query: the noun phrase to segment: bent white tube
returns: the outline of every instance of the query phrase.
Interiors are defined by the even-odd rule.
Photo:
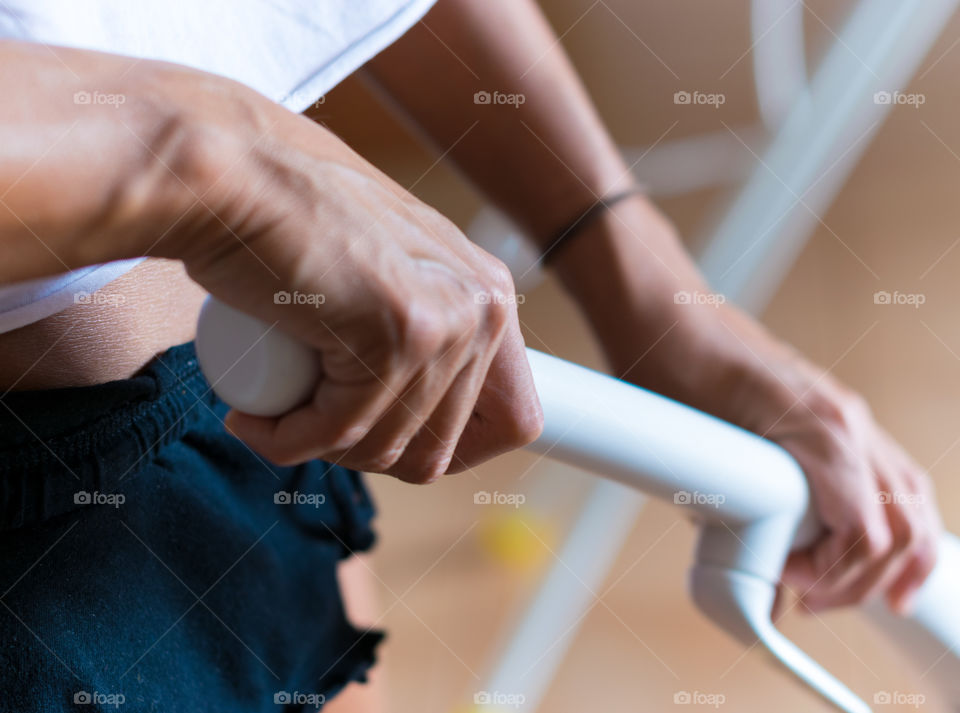
[[[708,618],[745,644],[761,643],[783,666],[840,710],[855,713],[871,710],[865,703],[777,631],[770,620],[775,587],[789,550],[809,544],[819,532],[806,481],[797,463],[781,447],[723,421],[663,397],[577,365],[527,349],[545,419],[544,433],[530,448],[553,458],[588,469],[692,510],[705,523],[690,581],[694,600]],[[278,330],[212,299],[204,306],[197,332],[198,362],[219,396],[230,405],[261,415],[279,415],[310,398],[318,370],[309,349]],[[937,658],[936,667],[953,686],[960,675],[960,613],[954,603],[960,600],[960,547],[952,536],[945,538],[937,568],[920,593],[913,616],[889,630],[907,628],[914,658]],[[885,615],[877,614],[877,621],[889,624]]]
[[[785,638],[773,626],[770,619],[776,585],[790,547],[810,544],[819,529],[810,509],[807,483],[797,463],[779,446],[682,404],[542,353],[527,350],[545,417],[544,432],[531,449],[628,484],[649,494],[694,510],[705,523],[690,583],[695,603],[712,620],[747,646],[758,640],[790,671],[841,710],[861,712],[870,709],[848,689]]]

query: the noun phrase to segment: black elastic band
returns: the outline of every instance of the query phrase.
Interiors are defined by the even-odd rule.
[[[578,217],[563,229],[556,234],[554,238],[550,241],[541,256],[541,262],[546,265],[553,261],[557,255],[558,249],[568,242],[593,220],[609,210],[617,204],[636,195],[645,193],[645,187],[637,185],[622,192],[598,200]]]

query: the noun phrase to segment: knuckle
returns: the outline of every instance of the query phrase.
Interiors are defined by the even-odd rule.
[[[870,560],[875,560],[880,559],[888,555],[894,547],[893,536],[889,531],[878,527],[874,527],[866,530],[861,541],[860,550],[864,557]]]
[[[514,295],[515,289],[512,274],[504,262],[497,258],[490,256],[487,260],[485,265],[486,281],[490,288],[504,295]]]
[[[329,444],[325,450],[329,452],[347,452],[354,448],[364,437],[368,431],[367,427],[351,423],[345,423],[334,425],[325,439]]]
[[[509,433],[507,434],[508,446],[512,449],[521,448],[535,441],[543,433],[544,421],[542,410],[538,404],[533,408],[525,409],[515,414],[511,420]]]
[[[403,454],[405,449],[405,444],[396,444],[385,449],[375,455],[364,460],[362,470],[374,473],[386,473],[399,461]]]
[[[516,294],[512,276],[509,270],[503,262],[493,257],[489,257],[479,275],[478,301],[485,307],[485,315],[489,323],[498,329],[506,325],[510,317],[516,310]]]
[[[420,484],[420,485],[432,483],[446,472],[449,465],[450,457],[445,459],[441,458],[431,458],[415,465],[405,467],[398,474],[401,480],[413,484]]]
[[[836,426],[844,430],[851,430],[856,426],[872,418],[870,408],[866,400],[858,393],[838,385],[834,385],[813,395],[809,404],[811,411],[826,423]]]
[[[428,458],[422,469],[423,482],[432,482],[446,473],[453,458],[453,448],[443,451],[433,457]]]
[[[453,459],[456,445],[456,439],[451,441],[438,443],[437,447],[425,452],[417,458],[405,475],[409,482],[424,484],[432,482],[439,478],[447,472]]]
[[[420,360],[427,359],[438,351],[444,343],[447,337],[443,320],[436,314],[436,310],[420,303],[413,302],[405,306],[400,316],[399,323],[400,338],[406,352],[414,358]]]

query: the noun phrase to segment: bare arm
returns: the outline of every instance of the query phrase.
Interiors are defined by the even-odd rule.
[[[0,40],[0,91],[5,98],[0,108],[0,145],[3,149],[0,165],[0,283],[52,274],[94,263],[143,255],[148,245],[143,229],[150,218],[162,220],[187,209],[186,190],[176,187],[171,173],[159,170],[151,154],[167,158],[183,176],[187,173],[174,154],[177,135],[175,107],[163,102],[161,93],[150,90],[150,74],[134,70],[120,79],[129,62],[103,54],[58,50],[56,54],[40,45]]]
[[[191,277],[222,300],[296,335],[320,353],[324,376],[311,401],[275,420],[231,413],[227,423],[256,449],[276,462],[289,463],[322,457],[355,467],[423,483],[534,439],[541,417],[511,300],[512,283],[503,265],[471,244],[449,221],[402,190],[324,129],[234,82],[174,65],[145,61],[137,63],[100,53],[0,41],[0,221],[0,284],[115,259],[151,255],[182,260]],[[278,304],[273,296],[280,290],[325,298],[299,304]]]
[[[813,549],[794,558],[785,575],[812,608],[858,602],[883,592],[894,606],[904,607],[933,565],[939,522],[927,475],[875,424],[864,400],[810,364],[732,306],[689,303],[674,298],[680,292],[702,292],[707,289],[670,225],[650,202],[641,197],[619,204],[556,254],[557,273],[589,319],[617,375],[699,407],[779,442],[800,461],[813,485],[814,495],[829,532]],[[609,196],[630,182],[629,174],[556,39],[532,0],[440,0],[425,22],[370,64],[371,77],[437,142],[448,147],[466,132],[450,153],[466,174],[549,251],[551,237],[600,197]],[[520,106],[473,104],[477,90],[524,96]],[[910,493],[917,505],[881,502],[881,492]]]

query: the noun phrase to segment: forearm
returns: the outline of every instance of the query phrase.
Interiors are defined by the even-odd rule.
[[[280,142],[272,137],[270,129],[281,126],[284,137],[308,132],[318,151],[341,163],[361,165],[361,161],[328,132],[236,82],[177,65],[64,48],[49,49],[32,43],[0,41],[0,92],[6,98],[0,108],[0,284],[57,273],[100,262],[149,255],[183,259],[203,244],[234,239],[231,226],[245,221],[243,213],[268,179],[276,178]]]
[[[536,240],[546,240],[600,197],[632,184],[631,176],[556,38],[534,2],[525,0],[440,0],[424,21],[367,65],[367,74],[389,94],[441,150],[445,150],[479,188],[527,229]],[[476,92],[523,97],[520,105],[475,104]]]
[[[429,28],[418,27],[369,65],[370,75],[463,170],[490,198],[521,224],[546,252],[555,235],[596,201],[632,185],[633,178],[554,35],[531,0],[441,0],[425,20]],[[618,204],[550,255],[559,276],[589,318],[618,375],[713,411],[729,397],[727,384],[737,380],[741,371],[753,368],[751,352],[722,325],[714,304],[684,304],[683,293],[704,299],[708,289],[668,222],[647,199],[640,197]],[[518,106],[474,104],[477,90],[522,95],[526,100]],[[728,320],[737,330],[750,329],[728,308]],[[630,339],[623,339],[623,325],[630,325]],[[408,81],[415,76],[429,77],[429,81]]]
[[[110,55],[58,49],[56,55],[39,45],[6,41],[0,43],[0,90],[5,99],[0,108],[0,241],[4,258],[0,263],[0,282],[8,282],[55,273],[93,263],[139,255],[144,251],[124,214],[130,212],[133,191],[150,189],[157,203],[168,198],[160,188],[171,185],[148,164],[149,151],[159,149],[169,109],[144,99],[144,89],[132,94],[132,77],[119,79],[125,64]]]

